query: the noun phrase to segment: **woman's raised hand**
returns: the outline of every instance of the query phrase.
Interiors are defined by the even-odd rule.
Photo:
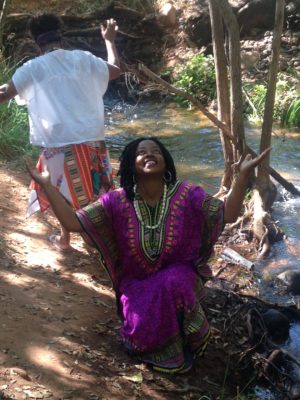
[[[82,232],[83,229],[76,216],[74,209],[67,203],[65,199],[53,185],[51,184],[49,171],[45,168],[41,174],[36,168],[34,168],[31,160],[27,159],[25,162],[26,168],[31,177],[35,182],[39,184],[45,193],[54,212],[61,224],[67,231],[72,232]]]
[[[33,180],[38,183],[41,187],[51,184],[50,175],[49,170],[48,172],[47,166],[45,166],[43,171],[41,174],[33,165],[32,160],[27,158],[25,161],[25,165],[28,172]]]
[[[102,24],[100,26],[103,39],[108,41],[113,42],[115,39],[118,29],[118,27],[116,21],[113,19],[109,19],[106,21],[106,25]]]
[[[246,178],[249,174],[249,173],[263,161],[271,151],[271,147],[270,147],[265,150],[259,155],[254,158],[249,154],[248,153],[244,159],[240,159],[238,163],[234,164],[234,167],[238,167],[239,169],[240,174],[245,176]]]
[[[224,212],[224,223],[231,223],[235,221],[240,214],[241,206],[242,206],[248,184],[248,179],[249,175],[253,169],[261,163],[267,156],[272,148],[268,148],[255,158],[252,158],[250,154],[247,154],[243,161],[241,157],[238,163],[233,164],[233,168],[238,172],[239,171],[237,180],[234,180],[232,187],[225,203]]]

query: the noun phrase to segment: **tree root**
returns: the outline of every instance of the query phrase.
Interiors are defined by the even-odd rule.
[[[265,204],[267,203],[269,207],[274,198],[274,190],[269,190],[269,194],[267,189],[263,199],[258,189],[254,189],[252,197],[250,201],[244,205],[244,214],[238,218],[236,222],[227,226],[226,230],[230,232],[237,230],[239,234],[246,233],[249,240],[255,239],[258,255],[258,259],[264,259],[269,253],[271,248],[271,244],[281,240],[285,237],[284,233],[266,210]],[[268,197],[270,193],[270,197]]]

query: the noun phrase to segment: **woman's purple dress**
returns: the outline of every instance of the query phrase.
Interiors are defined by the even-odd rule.
[[[223,227],[223,203],[205,193],[203,189],[185,182],[179,182],[168,187],[165,214],[162,224],[156,229],[149,229],[144,225],[154,225],[159,216],[161,204],[153,211],[139,198],[139,205],[145,224],[139,223],[132,201],[128,200],[123,189],[119,189],[104,195],[97,201],[76,213],[85,231],[99,249],[103,263],[111,278],[116,294],[121,318],[123,323],[120,333],[126,349],[159,370],[174,372],[178,372],[190,366],[194,357],[204,352],[209,334],[209,326],[200,302],[203,297],[203,279],[210,277],[211,272],[207,264],[215,243]]]

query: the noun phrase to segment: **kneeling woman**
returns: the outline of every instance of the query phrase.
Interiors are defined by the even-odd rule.
[[[177,181],[174,163],[170,154],[161,142],[153,138],[139,138],[126,146],[120,158],[120,168],[119,172],[121,188],[105,194],[96,202],[76,212],[69,206],[51,184],[49,178],[28,167],[33,179],[42,186],[59,221],[69,232],[80,232],[88,243],[95,245],[100,252],[103,263],[111,278],[116,295],[119,313],[122,323],[120,334],[126,350],[152,366],[157,370],[168,372],[183,372],[192,366],[194,358],[204,352],[209,336],[209,326],[201,305],[203,294],[203,283],[210,275],[210,269],[206,264],[212,252],[213,247],[225,223],[234,221],[239,214],[247,185],[248,175],[267,153],[263,153],[254,159],[248,155],[240,165],[240,174],[229,194],[225,203],[207,194],[201,187],[185,182]]]

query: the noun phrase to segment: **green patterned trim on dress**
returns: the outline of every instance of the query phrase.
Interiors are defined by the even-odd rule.
[[[181,372],[190,367],[196,357],[203,355],[207,347],[211,332],[203,308],[198,300],[191,310],[184,308],[184,305],[177,306],[178,312],[178,317],[180,313],[182,318],[177,317],[179,322],[182,327],[182,332],[177,333],[175,336],[169,338],[162,348],[154,352],[140,355],[141,360],[152,365],[155,370],[168,373],[176,373]],[[197,298],[203,298],[203,283],[200,277],[198,277],[194,290]],[[168,360],[179,359],[182,358],[182,363],[180,366],[172,368],[162,366],[168,364]]]
[[[117,280],[120,269],[119,251],[118,250],[114,232],[113,231],[111,222],[109,217],[106,212],[106,211],[101,202],[97,202],[86,206],[84,210],[95,231],[99,233],[99,237],[95,237],[90,230],[86,226],[85,231],[88,232],[91,237],[99,250],[100,256],[101,261],[105,269],[109,275],[115,289],[116,289]],[[80,219],[81,224],[84,222]]]
[[[140,355],[142,361],[152,364],[154,369],[164,372],[176,373],[188,367],[187,362],[188,363],[184,356],[186,351],[190,353],[189,362],[192,362],[195,357],[203,355],[207,346],[210,335],[210,330],[202,307],[199,302],[198,302],[190,313],[184,311],[184,338],[180,332],[168,339],[168,343],[164,344],[163,348],[152,353],[144,353]],[[168,364],[168,361],[176,358],[182,354],[182,363],[179,367],[172,368],[162,366]],[[191,353],[189,342],[194,340],[194,347],[195,347]],[[207,331],[200,333],[206,323],[207,325]]]
[[[204,222],[202,228],[201,241],[201,245],[199,251],[199,258],[197,262],[196,267],[199,269],[208,261],[213,251],[213,247],[216,240],[222,231],[224,227],[223,202],[220,200],[210,195],[206,195],[206,196],[202,204],[202,208],[204,217]]]
[[[165,213],[160,226],[155,229],[150,229],[146,227],[146,225],[153,226],[158,222],[162,207],[162,201],[160,200],[158,204],[152,210],[143,200],[139,194],[137,194],[137,199],[139,203],[139,207],[144,224],[143,224],[138,221],[139,237],[139,242],[142,250],[148,262],[155,263],[162,252],[164,246],[165,240],[166,222],[170,209],[170,204],[173,196],[178,189],[180,182],[176,182],[174,185],[170,185],[167,190]]]

